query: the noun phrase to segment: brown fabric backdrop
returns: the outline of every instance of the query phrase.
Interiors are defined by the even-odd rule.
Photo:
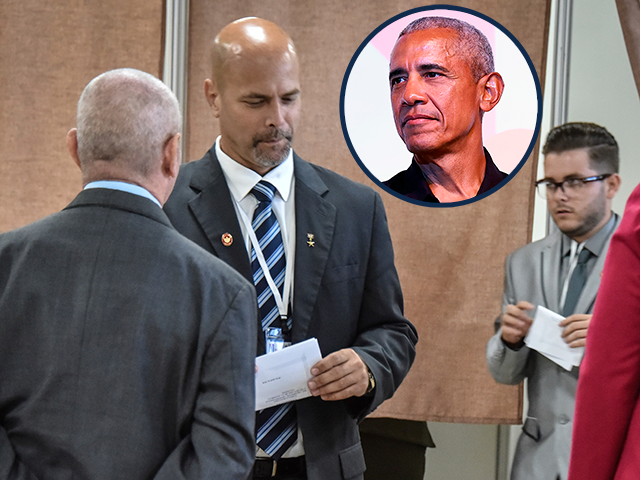
[[[65,140],[67,131],[75,125],[75,110],[78,99],[86,83],[100,73],[114,68],[133,67],[161,77],[165,9],[163,0],[55,0],[46,2],[39,0],[1,0],[0,6],[0,192],[0,232],[24,225],[63,208],[81,188],[80,172],[68,155]]]
[[[640,0],[616,0],[617,7],[624,38],[635,82],[640,95]]]
[[[294,144],[296,151],[304,158],[380,190],[386,207],[396,255],[396,261],[404,291],[407,317],[418,327],[420,337],[417,360],[408,377],[395,396],[378,409],[376,415],[408,419],[480,423],[516,423],[521,421],[522,387],[497,386],[488,373],[484,357],[485,344],[493,332],[493,321],[500,312],[504,260],[507,254],[529,241],[531,229],[536,158],[531,158],[514,179],[497,193],[479,202],[461,207],[441,209],[416,206],[397,199],[373,185],[354,161],[344,140],[339,118],[339,96],[344,74],[353,54],[369,33],[386,20],[406,10],[435,2],[373,0],[344,2],[339,0],[310,1],[282,0],[239,1],[233,0],[190,0],[186,159],[199,159],[211,146],[218,130],[203,94],[203,82],[210,74],[208,52],[213,37],[226,23],[247,16],[258,16],[275,22],[284,28],[294,40],[301,60],[303,114]],[[469,0],[448,2],[478,11],[498,21],[517,37],[529,54],[540,76],[544,71],[550,1],[505,2],[500,0]]]

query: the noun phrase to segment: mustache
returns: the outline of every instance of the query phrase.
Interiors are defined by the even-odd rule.
[[[429,120],[440,121],[440,116],[434,113],[412,113],[406,115],[401,118],[401,126],[404,127],[410,120],[419,119],[427,119]]]
[[[293,134],[291,130],[285,130],[276,128],[266,132],[257,134],[252,138],[254,147],[260,142],[271,141],[282,139],[285,139],[291,142],[293,137]]]

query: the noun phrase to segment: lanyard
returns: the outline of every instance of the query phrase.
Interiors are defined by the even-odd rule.
[[[258,261],[263,271],[264,276],[271,290],[280,314],[281,318],[287,318],[288,310],[283,299],[289,300],[292,282],[293,266],[293,260],[287,258],[287,250],[285,247],[285,261],[286,261],[284,286],[282,297],[271,275],[250,220],[240,204],[236,201],[240,215],[244,224]],[[281,234],[284,238],[283,232],[281,227]],[[271,215],[276,215],[273,210]],[[285,242],[283,237],[283,247]]]

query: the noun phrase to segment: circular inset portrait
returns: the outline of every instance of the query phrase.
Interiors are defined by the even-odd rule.
[[[346,141],[355,159],[370,178],[388,192],[405,201],[426,206],[458,206],[479,200],[497,191],[515,175],[532,152],[540,128],[542,101],[539,79],[527,52],[511,33],[489,17],[465,8],[440,5],[410,10],[387,21],[368,36],[355,53],[345,74],[341,94],[341,122]]]

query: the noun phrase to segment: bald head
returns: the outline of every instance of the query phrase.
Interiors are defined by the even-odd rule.
[[[256,18],[244,18],[225,26],[215,40],[212,51],[213,76],[205,81],[205,95],[220,126],[220,146],[223,152],[242,165],[263,175],[288,159],[300,109],[300,92],[298,59],[292,40],[280,27],[268,21]]]
[[[239,62],[260,60],[265,61],[272,61],[297,62],[297,56],[294,45],[290,37],[277,25],[266,20],[255,17],[247,17],[233,22],[224,27],[215,38],[211,54],[214,79],[220,89],[224,88],[225,74],[229,67]]]

